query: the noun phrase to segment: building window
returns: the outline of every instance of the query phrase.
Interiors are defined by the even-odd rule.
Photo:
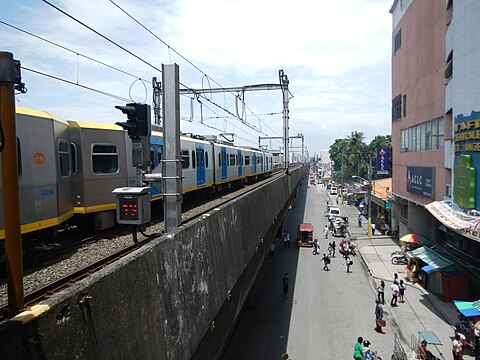
[[[406,117],[406,109],[407,99],[407,95],[405,95],[407,94],[403,95],[403,117]]]
[[[401,37],[401,30],[400,28],[396,34],[395,33],[394,40],[394,52],[395,52],[400,49],[402,40]]]
[[[427,122],[401,130],[401,136],[400,140],[401,144],[401,152],[427,151],[443,149],[444,145],[444,131],[443,118],[438,118]]]
[[[453,49],[449,54],[446,61],[446,66],[444,74],[445,78],[449,79],[450,78],[452,77],[453,73]]]
[[[118,154],[116,145],[112,144],[94,144],[92,147],[92,162],[93,172],[96,174],[112,174],[117,173],[119,169],[118,160]]]
[[[398,121],[400,118],[401,120],[402,110],[402,95],[397,95],[392,101],[392,121]]]

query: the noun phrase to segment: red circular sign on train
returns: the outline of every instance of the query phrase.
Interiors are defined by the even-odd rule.
[[[45,158],[44,154],[40,152],[36,152],[33,156],[33,161],[37,164],[43,164],[45,162]]]

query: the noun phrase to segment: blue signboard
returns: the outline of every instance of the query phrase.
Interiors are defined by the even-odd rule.
[[[429,167],[407,167],[407,191],[411,193],[430,198],[432,198],[433,180],[433,168]]]
[[[377,174],[389,174],[389,149],[387,148],[377,148],[376,151],[376,166]]]

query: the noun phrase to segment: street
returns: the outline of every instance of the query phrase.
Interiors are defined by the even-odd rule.
[[[443,359],[451,359],[451,339],[453,332],[451,325],[455,320],[455,312],[451,303],[445,303],[417,285],[407,285],[406,302],[395,308],[390,307],[390,287],[394,272],[398,272],[400,279],[404,277],[403,266],[390,264],[389,252],[399,248],[390,238],[378,235],[371,239],[366,236],[366,220],[362,228],[358,227],[356,219],[358,212],[353,206],[340,205],[341,210],[346,213],[350,220],[349,230],[356,241],[361,254],[353,258],[352,273],[348,274],[342,258],[338,251],[338,245],[342,238],[330,236],[324,240],[323,227],[328,222],[324,214],[327,198],[326,189],[320,185],[307,187],[304,183],[287,216],[284,229],[290,231],[292,240],[291,248],[281,247],[280,238],[276,240],[275,257],[267,259],[244,312],[239,320],[237,328],[222,360],[253,359],[281,359],[282,353],[287,352],[291,359],[352,359],[354,345],[359,335],[371,342],[371,349],[376,350],[383,359],[390,359],[393,351],[394,334],[399,336],[406,351],[409,346],[412,334],[418,338],[418,331],[425,330],[434,331],[444,344],[439,346],[429,345],[430,350]],[[296,227],[301,222],[308,222],[314,225],[314,237],[318,239],[320,246],[320,255],[312,256],[312,248],[299,248],[295,245]],[[384,335],[374,331],[376,285],[381,279],[386,282],[384,313],[387,323]],[[336,240],[337,252],[330,265],[330,271],[323,271],[322,253],[328,253],[328,242]],[[284,301],[282,290],[282,278],[285,272],[289,273],[290,282],[288,298]]]

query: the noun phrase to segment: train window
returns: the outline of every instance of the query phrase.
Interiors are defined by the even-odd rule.
[[[235,154],[229,154],[229,166],[235,166]]]
[[[250,156],[245,156],[245,165],[250,165]]]
[[[69,145],[67,141],[63,140],[59,140],[58,145],[58,152],[59,160],[60,174],[62,177],[66,177],[70,175],[70,160]]]
[[[196,165],[196,155],[194,150],[192,150],[192,168],[195,169]]]
[[[185,169],[190,167],[190,162],[189,151],[187,150],[183,150],[181,151],[182,157],[182,168]]]
[[[205,167],[208,168],[208,151],[206,151],[205,154],[205,163],[206,163]]]
[[[151,145],[150,148],[149,161],[150,167],[150,169],[151,171],[154,167],[155,161],[155,150],[154,146]]]
[[[93,172],[96,174],[110,174],[117,173],[119,169],[119,165],[118,154],[116,145],[112,144],[94,144],[92,147],[92,162]]]
[[[72,168],[72,174],[76,174],[78,169],[77,166],[77,149],[75,144],[71,143],[70,146],[70,153]]]

